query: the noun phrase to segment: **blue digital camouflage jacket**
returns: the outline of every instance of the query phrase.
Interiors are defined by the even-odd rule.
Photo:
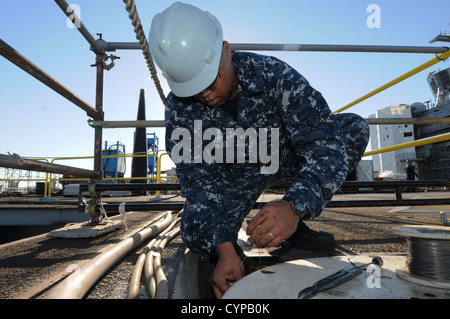
[[[350,126],[361,122],[355,128],[356,135],[348,134],[336,115],[332,114],[325,100],[319,92],[312,88],[306,79],[289,65],[276,58],[249,53],[232,51],[232,57],[239,80],[238,102],[239,106],[237,122],[219,107],[210,107],[190,98],[178,98],[172,92],[168,95],[165,112],[166,134],[166,150],[176,165],[177,176],[186,201],[182,213],[181,233],[184,241],[190,249],[211,252],[219,245],[227,241],[235,243],[243,220],[264,190],[278,181],[289,182],[290,186],[286,191],[285,197],[300,199],[307,207],[307,218],[318,216],[345,179],[349,171],[349,149],[356,148],[360,158],[367,144],[368,128],[361,118],[347,120]],[[274,134],[278,130],[279,164],[275,173],[265,174],[261,168],[268,167],[267,161],[262,161],[260,155],[256,162],[250,158],[252,144],[246,142],[246,159],[244,164],[236,158],[238,151],[234,144],[234,161],[205,161],[205,148],[211,152],[213,135],[215,131],[213,148],[225,157],[226,146],[231,146],[225,135],[226,129],[251,129],[259,133],[267,132],[267,155],[272,150],[270,141],[276,141]],[[192,147],[179,150],[182,143]],[[363,130],[365,139],[357,136]]]

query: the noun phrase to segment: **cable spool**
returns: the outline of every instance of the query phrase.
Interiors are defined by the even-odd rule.
[[[450,289],[450,227],[442,226],[433,226],[398,226],[393,228],[395,233],[406,237],[408,246],[408,256],[406,262],[406,266],[405,270],[397,270],[396,273],[400,278],[414,283],[432,287]]]

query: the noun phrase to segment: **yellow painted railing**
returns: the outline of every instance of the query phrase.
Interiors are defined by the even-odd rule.
[[[30,181],[35,182],[39,182],[41,181],[45,183],[44,194],[48,193],[47,192],[48,183],[49,173],[46,173],[46,175],[45,179],[0,179],[0,181],[16,181],[20,182],[23,181],[25,182]],[[46,158],[29,158],[31,159],[39,161],[44,161],[48,163],[50,161]]]
[[[434,58],[423,64],[387,83],[374,90],[337,110],[333,113],[339,113],[346,110],[351,107],[381,92],[418,73],[440,62],[445,60],[450,57],[450,50],[439,55]],[[371,151],[366,152],[363,156],[369,156],[373,155],[397,150],[412,147],[439,142],[450,139],[450,134],[443,134],[437,136],[409,142],[387,147]]]
[[[445,52],[425,63],[404,74],[389,82],[374,90],[354,101],[335,111],[334,113],[339,113],[367,99],[406,79],[434,65],[450,57],[450,50]]]
[[[161,157],[169,154],[163,153],[159,155],[153,154],[131,155],[111,155],[103,156],[103,158],[116,158],[123,157],[121,158],[136,157],[158,157],[157,161],[156,172],[156,177],[132,177],[110,178],[102,178],[103,181],[123,181],[142,180],[155,181],[158,183],[163,182],[163,179],[161,175]],[[44,196],[51,197],[52,187],[51,189],[52,182],[57,181],[88,181],[88,178],[53,178],[53,174],[49,173],[46,173],[46,177],[41,179],[36,178],[32,179],[0,179],[0,181],[37,182],[44,182],[45,186],[44,191]],[[43,158],[33,158],[33,160],[38,160],[45,161],[49,163],[53,163],[56,161],[79,160],[93,159],[93,156],[82,156],[78,157],[62,157],[54,158],[50,161],[49,159]],[[160,192],[158,191],[156,196],[160,196]]]
[[[383,153],[397,150],[412,147],[424,145],[443,141],[448,140],[450,140],[450,133],[446,133],[448,134],[443,134],[432,137],[422,139],[404,143],[378,149],[373,151],[369,151],[363,154],[365,155],[362,156],[368,156]]]
[[[139,180],[146,180],[150,181],[154,180],[159,181],[161,180],[161,175],[160,168],[161,170],[160,161],[161,156],[158,157],[157,165],[157,170],[156,177],[125,177],[117,178],[119,177],[107,178],[102,178],[103,181],[110,181],[114,180],[116,181]],[[50,174],[48,191],[46,192],[46,196],[51,197],[51,185],[52,181],[88,181],[88,178],[71,178],[67,179],[61,178],[53,179],[51,174]],[[136,155],[130,154],[132,155],[111,155],[103,156],[103,158],[119,158],[140,157],[157,157],[159,156],[155,154],[142,154]],[[74,160],[89,159],[93,159],[93,156],[87,156],[85,157],[65,157],[55,158],[50,162],[52,163],[56,161],[65,160]]]

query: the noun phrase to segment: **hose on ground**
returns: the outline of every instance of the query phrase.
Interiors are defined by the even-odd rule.
[[[153,261],[153,257],[155,257],[151,253],[154,249],[155,244],[159,244],[166,234],[171,231],[176,224],[181,218],[177,218],[160,234],[156,237],[151,240],[146,246],[143,251],[140,255],[134,267],[130,280],[127,298],[130,299],[137,299],[140,294],[140,287],[141,277],[143,277],[147,293],[150,299],[154,299],[156,294],[156,283],[154,274]]]
[[[172,221],[172,216],[171,212],[166,212],[163,220],[160,222],[144,229],[136,233],[115,245],[111,248],[97,256],[67,277],[59,284],[55,288],[49,295],[47,299],[81,299],[101,277],[119,261],[128,254],[147,241],[151,238],[158,235],[168,227]]]
[[[156,294],[155,299],[169,299],[169,287],[168,282],[163,270],[161,263],[161,255],[167,243],[171,240],[179,233],[181,227],[178,227],[164,237],[159,244],[156,251],[155,256],[153,263],[154,270],[156,279]]]

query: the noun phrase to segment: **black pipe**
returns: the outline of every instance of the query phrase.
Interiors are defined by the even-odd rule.
[[[348,181],[343,183],[341,189],[375,188],[392,189],[399,187],[450,187],[450,181],[444,180],[430,180],[426,181]],[[128,184],[95,184],[95,191],[104,191],[127,190],[165,191],[173,190],[174,191],[181,190],[180,184],[164,184],[160,183],[144,184],[137,184],[132,183]],[[290,184],[279,184],[271,187],[268,189],[288,189]],[[88,185],[83,183],[80,187],[80,192],[88,191]]]
[[[155,183],[145,184],[139,184],[133,183],[131,184],[95,184],[95,191],[101,192],[104,191],[116,191],[120,190],[141,191],[172,191],[181,190],[180,184],[159,184]],[[80,184],[80,192],[84,192],[89,191],[89,185],[85,184]]]
[[[332,201],[325,207],[330,208],[359,207],[378,207],[401,206],[408,206],[419,205],[423,206],[432,205],[450,205],[450,198],[446,199],[439,198],[437,199],[423,199],[397,200],[366,200],[344,201]],[[125,211],[178,211],[182,210],[184,206],[184,202],[167,202],[163,203],[145,202],[129,202],[125,204]],[[122,204],[116,203],[107,203],[103,206],[107,212],[119,212],[119,206]],[[259,209],[268,202],[257,202],[252,209]],[[80,205],[79,210],[84,212],[85,205]],[[99,211],[99,207],[95,209]]]

